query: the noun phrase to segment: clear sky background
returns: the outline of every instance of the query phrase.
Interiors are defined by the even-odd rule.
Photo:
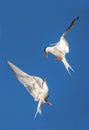
[[[1,0],[0,3],[0,130],[89,130],[89,1],[87,0],[82,1],[78,0],[71,1],[71,0],[36,0],[14,0],[16,1],[8,0]],[[33,118],[36,111],[37,104],[25,89],[15,77],[4,60],[8,59],[17,66],[26,72],[32,75],[40,76],[42,78],[47,77],[47,83],[49,87],[50,93],[49,101],[53,103],[52,107],[46,106],[48,105],[43,105],[43,112],[42,116],[38,115],[36,119]],[[71,66],[74,68],[75,72],[71,72],[72,77],[69,76],[66,70],[61,62],[53,60],[55,58],[49,54],[49,58],[47,60],[44,56],[44,48],[50,44],[57,42],[62,34],[71,22],[76,16],[80,16],[78,23],[74,26],[70,32],[66,37],[69,43],[70,48],[70,52],[67,56],[67,59]]]

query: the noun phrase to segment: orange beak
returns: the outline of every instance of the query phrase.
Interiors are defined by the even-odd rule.
[[[43,80],[43,82],[46,82],[47,78],[45,77]]]

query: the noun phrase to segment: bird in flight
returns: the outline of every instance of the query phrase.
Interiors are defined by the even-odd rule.
[[[66,53],[69,53],[69,45],[65,37],[66,37],[67,34],[70,30],[77,22],[79,18],[79,16],[77,17],[73,20],[69,26],[65,31],[60,38],[60,39],[57,43],[53,44],[50,45],[52,46],[49,46],[44,49],[44,53],[47,58],[48,54],[49,53],[50,53],[55,56],[56,56],[56,60],[58,60],[62,61],[69,74],[70,74],[70,73],[69,69],[73,71],[75,71],[73,69],[67,61],[66,58]]]
[[[39,77],[30,75],[26,73],[17,67],[9,61],[7,59],[7,63],[15,75],[16,77],[24,86],[33,97],[35,101],[39,101],[38,102],[37,110],[34,117],[35,119],[38,113],[41,114],[42,112],[41,107],[42,109],[42,104],[46,104],[50,106],[53,104],[49,102],[48,103],[47,99],[49,95],[49,90],[46,82],[46,78],[43,79],[43,80]]]

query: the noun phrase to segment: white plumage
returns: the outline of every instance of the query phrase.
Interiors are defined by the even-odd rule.
[[[47,54],[49,53],[54,54],[52,55],[56,56],[56,60],[61,60],[63,63],[69,74],[70,74],[69,70],[70,68],[73,72],[74,71],[72,67],[71,67],[67,61],[65,55],[66,57],[66,53],[69,53],[69,45],[65,37],[66,35],[69,31],[76,23],[78,21],[79,17],[78,17],[74,19],[70,25],[63,34],[60,39],[56,44],[52,44],[52,46],[46,47],[44,50],[45,56],[49,55]]]
[[[35,119],[38,113],[42,114],[40,113],[42,113],[41,108],[43,103],[45,103],[49,105],[53,105],[49,102],[47,102],[47,99],[49,95],[49,90],[46,82],[46,78],[45,77],[43,81],[40,77],[30,75],[24,72],[9,61],[7,61],[7,63],[11,69],[14,73],[17,78],[24,86],[33,97],[35,101],[38,101],[38,104],[36,113],[34,117]]]

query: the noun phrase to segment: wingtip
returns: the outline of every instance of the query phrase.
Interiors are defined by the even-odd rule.
[[[77,16],[73,21],[74,25],[77,21],[78,23],[79,17],[79,16]]]
[[[12,65],[12,63],[7,59],[6,58],[6,62],[9,67],[13,66]]]
[[[78,22],[79,16],[76,17],[76,18]]]
[[[9,61],[6,57],[5,61],[8,65]]]

